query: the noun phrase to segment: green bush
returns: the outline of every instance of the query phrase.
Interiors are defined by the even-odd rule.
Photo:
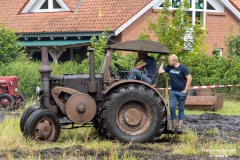
[[[25,96],[29,98],[36,95],[35,94],[36,86],[41,86],[40,75],[38,71],[40,64],[39,62],[24,61],[16,61],[6,64],[1,64],[1,68],[0,73],[1,76],[17,76],[21,79],[20,80],[19,92],[23,93]]]
[[[225,58],[218,56],[209,56],[205,54],[200,54],[196,53],[194,54],[190,54],[182,55],[178,58],[180,58],[180,63],[184,64],[188,67],[191,72],[193,78],[192,85],[206,85],[225,84],[238,84],[240,81],[240,58],[238,57],[232,58],[234,57]]]
[[[18,40],[19,37],[15,35],[15,32],[11,29],[7,27],[6,26],[5,24],[1,24],[1,21],[0,24],[0,64],[5,63],[11,62],[12,61],[18,58],[22,58],[23,56],[23,52],[24,52],[20,42]]]
[[[230,35],[226,37],[227,49],[228,47],[228,53],[233,56],[235,55],[236,56],[240,56],[240,26],[239,29],[238,34],[236,34],[234,33],[232,27],[230,31]]]
[[[37,61],[38,62],[27,60],[25,61],[16,61],[6,64],[1,64],[0,67],[1,67],[0,74],[2,76],[12,76],[14,75],[19,77],[20,81],[19,92],[23,93],[27,98],[35,98],[35,93],[37,85],[38,86],[42,86],[40,73],[38,71],[41,65],[41,63]],[[53,70],[51,74],[54,75],[73,74],[77,74],[81,73],[83,68],[81,68],[82,66],[81,65],[76,63],[77,62],[66,62],[64,63],[58,64],[56,65],[52,64],[50,65]]]

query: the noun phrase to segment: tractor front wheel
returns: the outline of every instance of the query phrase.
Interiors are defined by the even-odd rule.
[[[36,141],[43,142],[55,142],[59,136],[60,132],[60,126],[57,117],[50,111],[46,109],[39,109],[31,114],[27,120],[25,124],[24,136],[28,137],[26,138],[35,139]]]
[[[40,106],[41,105],[34,104],[32,105],[31,105],[26,109],[24,111],[21,116],[20,121],[20,129],[22,133],[24,132],[24,128],[26,121],[32,113],[36,111],[37,110],[41,109]]]
[[[0,106],[5,109],[9,110],[13,110],[14,104],[15,103],[14,98],[10,95],[6,93],[2,93],[4,94],[0,94]]]
[[[100,129],[107,138],[112,139],[117,139],[121,141],[128,142],[147,142],[154,141],[159,139],[166,126],[166,108],[161,98],[154,90],[143,85],[135,84],[129,84],[127,85],[123,85],[119,87],[115,90],[110,93],[105,99],[100,109],[98,121]]]

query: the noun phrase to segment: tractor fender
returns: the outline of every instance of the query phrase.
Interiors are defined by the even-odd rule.
[[[101,93],[104,95],[106,95],[111,91],[119,86],[124,84],[128,84],[132,83],[145,85],[146,86],[154,90],[161,98],[166,108],[166,104],[164,100],[162,95],[153,87],[147,83],[143,81],[135,80],[122,80],[117,82],[111,84],[111,85],[106,87],[106,89]]]

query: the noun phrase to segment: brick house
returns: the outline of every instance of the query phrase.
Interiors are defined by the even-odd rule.
[[[107,25],[109,29],[109,33],[108,37],[110,41],[120,42],[130,40],[137,39],[141,32],[147,32],[147,19],[155,20],[157,16],[157,11],[161,9],[164,0],[112,0],[108,2],[101,0],[10,0],[0,0],[0,18],[1,22],[5,22],[7,26],[16,30],[17,34],[21,34],[21,40],[26,48],[28,55],[39,59],[40,46],[49,46],[49,52],[54,62],[76,59],[80,61],[86,56],[86,50],[90,43],[90,38],[94,35],[99,36]],[[236,33],[240,25],[240,0],[190,0],[191,6],[188,12],[192,19],[192,23],[200,22],[207,30],[207,36],[206,40],[209,47],[207,53],[211,55],[214,49],[216,49],[222,52],[226,52],[226,46],[223,38],[228,35],[231,25]],[[171,10],[176,9],[182,0],[171,0],[172,6]],[[153,34],[151,39],[155,40]]]

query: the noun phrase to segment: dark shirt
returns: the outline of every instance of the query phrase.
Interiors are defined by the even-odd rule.
[[[176,91],[181,92],[185,89],[187,80],[186,77],[186,76],[190,74],[189,70],[188,69],[185,65],[181,64],[176,68],[171,66],[169,65],[168,65],[164,67],[164,70],[169,73],[171,80],[171,87],[172,91]]]
[[[146,59],[142,60],[146,63],[145,67],[147,71],[147,76],[149,77],[154,76],[157,70],[157,64],[156,60],[152,57],[147,56]]]

